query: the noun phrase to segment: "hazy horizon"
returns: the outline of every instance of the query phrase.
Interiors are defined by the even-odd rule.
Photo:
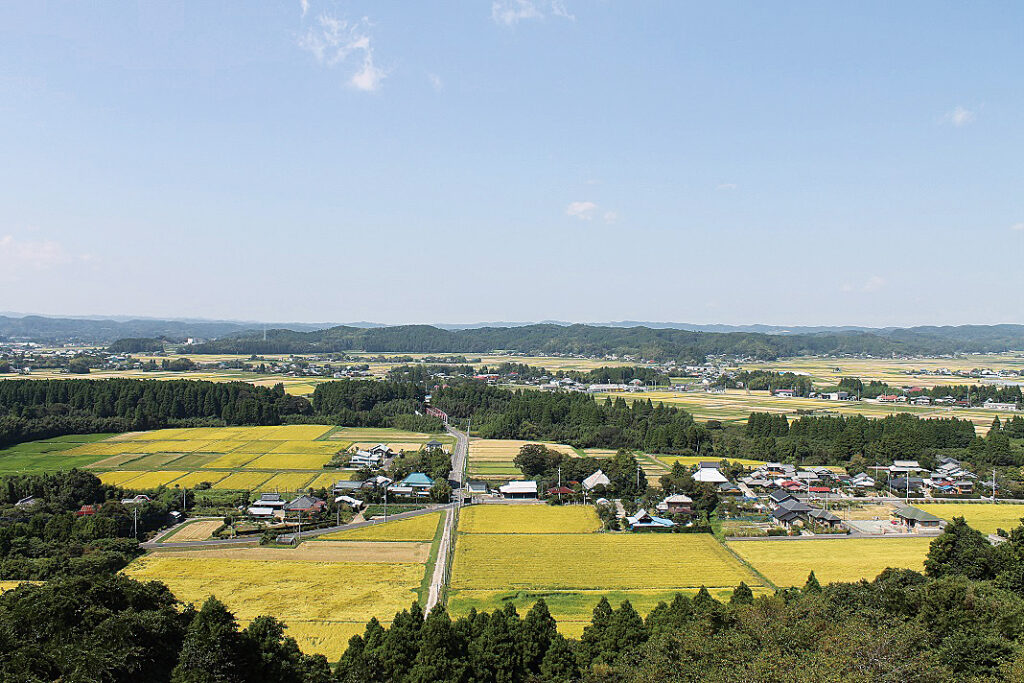
[[[1024,268],[1024,92],[1019,82],[1024,4],[1004,2],[957,4],[867,2],[857,5],[510,0],[469,3],[329,2],[298,0],[285,3],[8,3],[0,11],[0,308],[71,317],[101,316],[297,322],[351,321],[467,325],[469,320],[674,321],[687,325],[896,326],[1024,323]]]

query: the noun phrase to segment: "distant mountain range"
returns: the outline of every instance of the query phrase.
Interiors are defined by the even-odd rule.
[[[553,321],[542,323],[503,322],[460,325],[387,325],[365,322],[336,325],[329,323],[268,323],[222,320],[21,316],[0,315],[0,340],[108,344],[118,339],[163,337],[174,342],[192,338],[209,340],[194,347],[197,353],[302,353],[350,351],[446,353],[484,353],[495,350],[545,354],[630,355],[650,359],[698,362],[710,354],[767,358],[808,354],[858,354],[878,356],[897,354],[938,354],[1024,350],[1024,325],[921,326],[908,328],[873,328],[854,326],[695,325],[682,323],[623,321],[587,325]]]

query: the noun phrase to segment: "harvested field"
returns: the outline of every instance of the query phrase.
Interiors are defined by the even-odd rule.
[[[223,525],[223,520],[218,519],[214,520],[202,520],[189,523],[179,529],[169,537],[164,538],[162,542],[174,542],[176,543],[205,540],[209,538],[211,534]]]
[[[88,466],[91,469],[109,469],[118,468],[140,458],[145,457],[138,454],[119,454],[121,455],[111,456],[97,461]]]
[[[183,457],[188,457],[180,453],[157,453],[140,456],[135,456],[135,459],[131,461],[131,468],[141,470],[151,470],[164,468],[172,463],[175,463]],[[176,464],[174,468],[179,468]]]
[[[468,507],[461,512],[459,523],[459,532],[467,534],[544,534],[592,533],[601,529],[601,523],[593,507],[573,505],[560,506],[538,505],[476,505]]]
[[[812,540],[764,540],[732,542],[728,546],[778,587],[802,586],[812,570],[821,583],[857,581],[863,579],[872,580],[887,567],[913,569],[921,572],[932,538],[887,538],[850,539],[846,538]]]
[[[358,540],[367,541],[431,541],[434,537],[441,519],[441,512],[420,515],[406,519],[390,521],[355,529],[340,531],[318,537],[322,541],[335,540],[354,541]]]
[[[381,563],[424,563],[429,557],[431,542],[408,542],[320,541],[305,541],[296,548],[269,548],[265,547],[197,549],[181,550],[172,548],[156,551],[153,556],[162,557],[167,556],[206,559],[218,558],[223,559],[277,561]],[[179,540],[176,534],[173,538],[174,543]]]

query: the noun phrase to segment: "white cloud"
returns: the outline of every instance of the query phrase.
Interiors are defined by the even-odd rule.
[[[492,18],[496,23],[508,26],[512,26],[524,20],[542,19],[549,15],[566,19],[571,21],[575,21],[575,16],[570,13],[562,0],[495,0],[492,4]]]
[[[444,86],[442,79],[436,74],[432,73],[428,73],[428,79],[431,85],[435,91],[439,92],[443,90]]]
[[[722,183],[715,188],[720,191],[728,191],[737,189],[738,186],[734,183]]]
[[[369,33],[370,21],[365,17],[355,23],[323,13],[318,16],[315,26],[310,27],[298,40],[299,47],[311,53],[319,64],[329,68],[348,63],[351,57],[359,60],[359,67],[350,75],[349,84],[354,88],[364,91],[373,91],[379,88],[381,83],[389,72],[375,64],[372,46],[372,38]]]
[[[300,0],[301,12],[301,16],[304,17],[307,15],[310,5],[309,0]]]
[[[0,279],[16,280],[20,274],[32,273],[77,262],[89,261],[92,257],[88,254],[71,254],[58,242],[50,240],[31,241],[18,239],[11,235],[0,236],[0,275]]]
[[[614,211],[606,211],[603,216],[605,223],[610,224],[615,223],[618,219],[618,213]]]
[[[945,120],[947,121],[956,127],[961,127],[972,123],[975,119],[975,113],[959,105],[946,115]]]
[[[1024,222],[1021,222],[1014,224],[1011,226],[1011,230],[1018,231],[1024,231]]]
[[[565,212],[568,216],[583,220],[592,220],[598,208],[594,202],[586,201],[575,201],[568,204]]]

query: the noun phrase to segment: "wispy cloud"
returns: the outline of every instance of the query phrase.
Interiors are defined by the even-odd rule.
[[[309,0],[300,0],[301,16],[304,18],[307,14],[309,10],[310,6]]]
[[[496,23],[508,26],[513,26],[521,21],[543,19],[547,16],[553,16],[573,21],[575,20],[575,16],[569,12],[562,0],[495,0],[492,4],[492,18]]]
[[[611,210],[602,210],[596,202],[588,201],[575,201],[569,203],[565,211],[566,215],[580,220],[591,221],[600,215],[603,221],[608,224],[616,223],[620,215],[615,211]]]
[[[1,279],[16,280],[22,274],[41,271],[78,262],[88,261],[92,258],[90,254],[75,254],[68,251],[58,242],[50,240],[22,240],[10,235],[0,236],[0,271]]]
[[[444,84],[441,78],[436,74],[432,73],[428,73],[427,77],[431,85],[435,91],[439,92],[443,90]]]
[[[885,287],[887,282],[882,276],[876,275],[871,275],[866,280],[859,284],[849,283],[842,285],[841,290],[844,292],[850,292],[873,293],[879,291]]]
[[[597,206],[594,202],[588,201],[574,201],[569,203],[565,211],[566,215],[582,220],[592,220],[597,210]]]
[[[1011,226],[1011,230],[1016,231],[1024,231],[1024,222],[1018,222],[1020,223],[1016,223]]]
[[[737,189],[737,184],[733,183],[722,183],[715,188],[720,191],[729,191]]]
[[[974,112],[959,105],[945,115],[944,120],[956,127],[962,127],[973,123],[976,117]]]
[[[376,91],[388,74],[387,70],[376,65],[372,45],[372,38],[369,31],[371,24],[367,16],[355,22],[335,17],[327,13],[322,13],[317,17],[316,21],[298,40],[299,47],[311,53],[319,64],[329,68],[353,63],[357,64],[348,81],[349,85],[361,91]],[[304,11],[309,7],[303,4]]]

